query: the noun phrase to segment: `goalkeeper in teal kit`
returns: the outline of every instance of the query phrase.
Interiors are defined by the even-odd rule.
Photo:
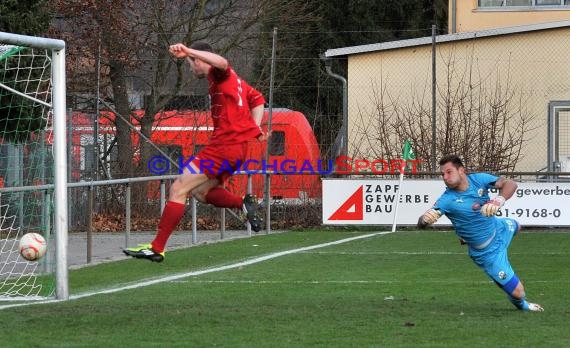
[[[432,207],[421,216],[418,221],[418,227],[423,228],[434,223],[444,214],[448,217],[461,241],[467,245],[471,259],[503,290],[507,293],[509,300],[519,309],[525,311],[543,311],[542,306],[526,301],[524,288],[508,259],[508,248],[512,239],[520,229],[520,225],[516,220],[508,218],[499,218],[495,215],[505,201],[515,193],[517,186],[515,181],[485,173],[466,174],[462,161],[457,155],[447,155],[442,158],[439,163],[443,179],[447,188]],[[499,189],[498,196],[491,201],[487,191],[492,188]]]

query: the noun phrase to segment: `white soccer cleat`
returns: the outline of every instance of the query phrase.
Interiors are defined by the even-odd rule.
[[[533,303],[528,303],[529,307],[529,311],[539,312],[543,312],[544,310],[539,304]]]

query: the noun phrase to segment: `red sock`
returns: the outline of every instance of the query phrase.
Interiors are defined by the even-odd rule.
[[[164,251],[167,242],[170,236],[183,217],[185,208],[185,204],[175,202],[171,201],[168,201],[165,206],[158,226],[158,230],[157,234],[151,244],[154,251],[159,253]]]
[[[235,208],[239,209],[242,207],[243,201],[241,197],[236,195],[221,187],[215,187],[207,193],[206,198],[207,203],[211,204],[217,207],[224,208]]]

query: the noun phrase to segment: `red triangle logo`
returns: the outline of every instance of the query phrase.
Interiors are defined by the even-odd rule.
[[[330,217],[329,220],[363,220],[363,186],[360,186]]]

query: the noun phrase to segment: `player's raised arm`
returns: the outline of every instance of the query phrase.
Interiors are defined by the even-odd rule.
[[[442,214],[439,210],[432,208],[428,209],[424,214],[419,217],[417,225],[418,228],[423,229],[432,224],[436,222],[440,218]]]
[[[169,51],[172,55],[178,58],[183,58],[187,57],[193,59],[198,59],[218,69],[222,70],[226,70],[229,64],[227,60],[223,57],[215,53],[205,50],[200,50],[191,48],[181,43],[180,43],[169,46]]]
[[[499,191],[498,195],[493,199],[483,205],[481,209],[481,214],[484,216],[494,216],[504,204],[506,200],[510,199],[514,194],[518,186],[516,182],[512,180],[508,179],[504,177],[500,177],[495,183],[494,187],[500,190]]]

